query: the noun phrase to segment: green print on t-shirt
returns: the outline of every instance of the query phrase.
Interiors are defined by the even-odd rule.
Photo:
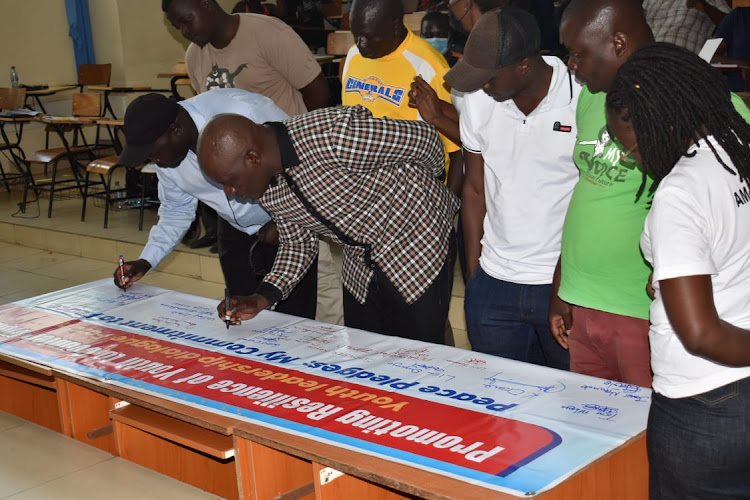
[[[611,138],[605,125],[600,131],[596,141],[578,141],[578,153],[577,164],[584,179],[593,184],[610,187],[613,183],[626,181],[628,173],[638,169],[636,163],[623,158],[622,152]],[[593,146],[593,153],[587,149],[580,146]]]

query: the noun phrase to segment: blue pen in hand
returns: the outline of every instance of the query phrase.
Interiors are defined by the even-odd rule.
[[[228,288],[225,288],[225,323],[228,330],[231,322],[229,314],[229,312],[231,305],[230,297],[230,293]]]

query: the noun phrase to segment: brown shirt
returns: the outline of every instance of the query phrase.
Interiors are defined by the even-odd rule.
[[[321,68],[305,43],[289,26],[277,18],[255,14],[237,14],[240,18],[238,30],[233,40],[224,49],[218,49],[209,44],[202,48],[191,43],[186,52],[186,68],[194,89],[199,93],[216,88],[238,88],[264,95],[273,100],[275,104],[291,116],[303,113],[307,111],[299,90],[307,85],[321,72]]]

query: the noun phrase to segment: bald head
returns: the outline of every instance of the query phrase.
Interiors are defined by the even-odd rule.
[[[366,58],[375,59],[383,57],[396,50],[406,36],[406,29],[403,23],[403,6],[401,0],[354,0],[350,10],[350,28],[361,55]]]
[[[645,18],[644,12],[640,0],[572,0],[562,15],[561,24],[571,22],[590,31],[605,32],[609,34],[620,32],[627,34],[639,46],[653,41],[653,36]]]
[[[404,13],[402,0],[353,0],[350,10],[350,18],[357,17],[364,15],[367,17],[382,17],[391,21],[403,19]]]
[[[647,23],[640,0],[573,0],[563,13],[560,30],[561,42],[570,50],[569,68],[576,73],[576,77],[588,86],[591,92],[607,91],[617,71],[637,48],[653,41],[653,35]]]
[[[266,190],[275,169],[272,163],[276,156],[269,148],[269,130],[241,115],[229,114],[221,114],[210,120],[202,130],[198,139],[197,153],[200,166],[205,175],[216,182],[223,185],[225,193],[241,198],[259,199]]]

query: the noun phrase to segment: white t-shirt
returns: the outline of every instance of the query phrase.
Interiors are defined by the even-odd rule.
[[[645,257],[654,267],[653,279],[656,297],[650,308],[650,335],[652,369],[654,373],[653,388],[659,393],[671,398],[688,397],[717,388],[750,375],[750,367],[734,368],[725,366],[688,353],[672,328],[665,312],[658,281],[682,276],[711,275],[715,306],[720,318],[740,328],[750,328],[750,187],[725,170],[705,141],[699,141],[694,158],[683,157],[659,185],[646,221],[640,244]],[[732,165],[727,155],[716,142],[712,141],[726,164]]]
[[[483,270],[496,279],[523,284],[550,284],[560,252],[562,227],[571,194],[579,176],[572,154],[576,138],[575,110],[581,87],[568,72],[564,63],[556,57],[544,57],[544,61],[553,68],[549,93],[527,117],[512,100],[499,103],[482,91],[464,94],[463,108],[460,114],[460,133],[463,146],[467,151],[482,155],[484,162],[484,179],[486,207],[480,261]]]
[[[451,102],[459,115],[460,115],[461,111],[462,113],[465,94],[464,92],[461,92],[451,88]]]

